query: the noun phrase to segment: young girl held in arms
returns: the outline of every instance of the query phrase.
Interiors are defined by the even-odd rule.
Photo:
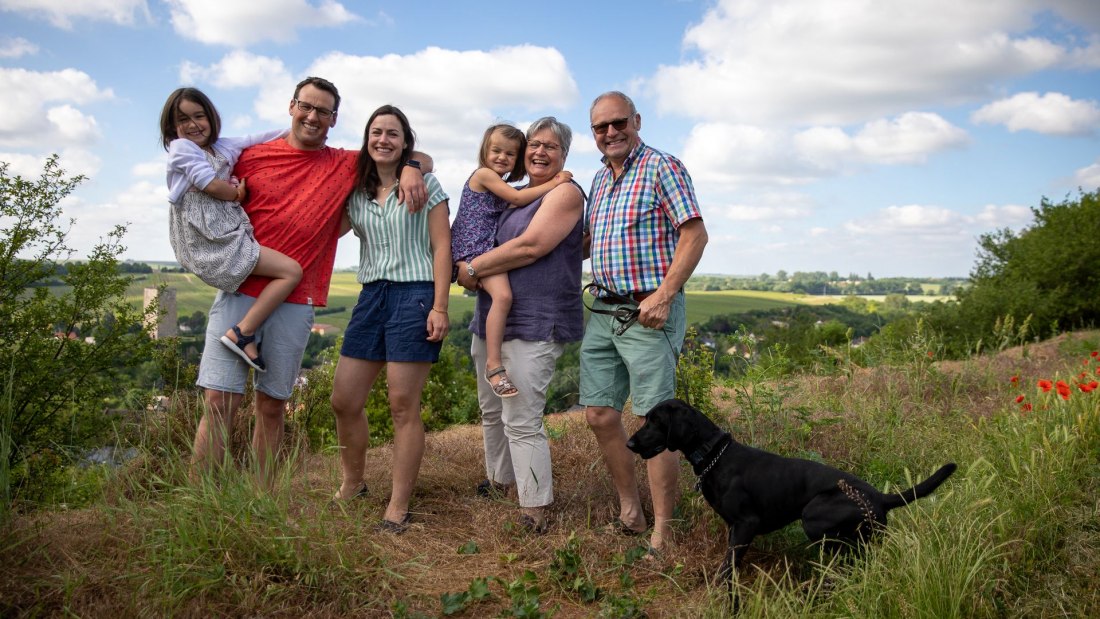
[[[459,207],[452,229],[452,255],[456,263],[469,261],[494,247],[497,220],[505,208],[525,206],[546,194],[555,187],[571,180],[572,174],[567,171],[560,172],[553,181],[534,188],[517,189],[508,184],[522,179],[526,174],[524,159],[527,142],[523,132],[509,124],[496,124],[486,129],[479,152],[479,167],[471,176],[463,188]],[[509,380],[501,359],[501,349],[507,318],[512,304],[512,295],[507,273],[480,278],[480,285],[492,299],[485,326],[487,360],[486,367],[486,379],[498,396],[506,398],[516,396],[519,389]]]
[[[272,278],[244,317],[219,340],[258,371],[266,371],[257,346],[255,332],[296,287],[302,276],[302,269],[296,261],[277,251],[259,245],[253,234],[253,228],[241,206],[246,194],[245,180],[231,178],[231,172],[244,148],[286,136],[287,130],[275,131],[239,138],[220,138],[220,116],[207,96],[196,88],[179,88],[170,95],[161,113],[160,126],[163,146],[168,153],[167,178],[170,206],[170,240],[179,264],[211,286],[231,294],[252,274]]]

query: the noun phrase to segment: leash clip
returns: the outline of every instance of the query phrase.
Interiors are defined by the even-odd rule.
[[[595,298],[605,298],[612,302],[623,306],[612,310],[596,309],[586,304],[587,309],[593,313],[608,315],[612,316],[619,324],[613,331],[616,336],[621,336],[637,321],[640,311],[635,301],[628,297],[618,293],[595,282],[591,282],[585,286],[585,290]],[[597,296],[601,291],[605,297]]]

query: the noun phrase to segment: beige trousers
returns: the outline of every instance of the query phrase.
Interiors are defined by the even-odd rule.
[[[517,485],[518,500],[521,507],[543,507],[553,502],[553,482],[549,444],[543,423],[543,412],[556,361],[565,348],[563,344],[552,342],[504,341],[502,348],[502,362],[519,393],[511,398],[499,398],[485,379],[486,348],[484,339],[474,336],[470,351],[476,365],[478,395],[482,418],[485,464],[488,479],[497,483]]]

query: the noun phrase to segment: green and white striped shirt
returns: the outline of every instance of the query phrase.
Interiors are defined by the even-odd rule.
[[[423,175],[429,197],[426,206],[416,213],[410,213],[405,205],[397,202],[398,189],[394,188],[381,205],[361,190],[357,190],[349,197],[346,208],[355,234],[360,238],[360,262],[357,279],[362,284],[380,280],[400,282],[433,282],[434,278],[428,223],[428,213],[448,198],[437,179],[431,173]]]

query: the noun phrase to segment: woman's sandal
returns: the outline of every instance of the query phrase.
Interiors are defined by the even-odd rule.
[[[244,360],[253,368],[259,372],[266,372],[266,366],[262,358],[259,354],[254,358],[249,356],[244,347],[256,340],[255,335],[246,336],[241,331],[238,325],[233,325],[232,330],[237,338],[236,342],[227,335],[221,336],[220,341],[233,352],[239,356]]]
[[[509,379],[503,366],[499,366],[486,372],[485,379],[490,385],[494,393],[502,398],[509,398],[518,395],[518,389]],[[490,379],[497,375],[501,376],[500,380],[495,385]]]

